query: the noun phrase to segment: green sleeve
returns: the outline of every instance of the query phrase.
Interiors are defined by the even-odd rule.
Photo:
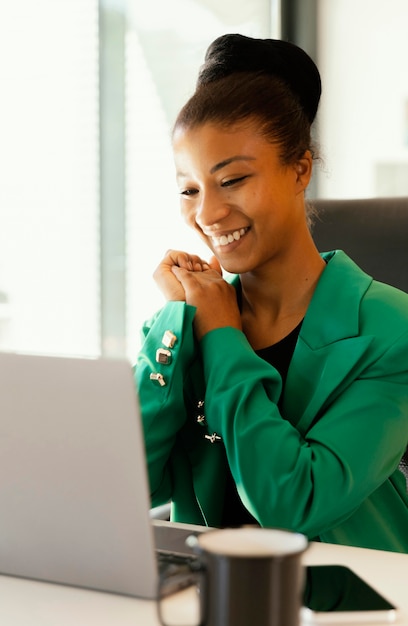
[[[172,492],[171,477],[168,462],[178,432],[186,420],[183,391],[184,381],[194,354],[193,320],[196,309],[181,302],[170,302],[143,327],[143,343],[134,368],[135,381],[138,391],[142,415],[152,502],[152,507],[170,500]],[[169,362],[161,363],[157,361],[157,351],[160,347],[170,353]],[[175,338],[174,346],[168,347],[163,342],[163,338],[166,331],[170,331]],[[161,375],[161,381],[150,377]]]

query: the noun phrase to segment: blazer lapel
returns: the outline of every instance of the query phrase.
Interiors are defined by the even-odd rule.
[[[360,270],[341,250],[323,255],[328,262],[317,286],[303,323],[295,351],[288,372],[282,404],[282,412],[302,433],[306,432],[329,398],[347,386],[351,371],[355,378],[360,363],[364,366],[361,358],[372,341],[372,337],[359,337],[359,313],[361,300],[373,279]]]

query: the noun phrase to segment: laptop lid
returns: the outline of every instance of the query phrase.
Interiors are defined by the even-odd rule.
[[[157,597],[158,576],[152,528],[149,517],[150,505],[142,430],[131,366],[127,361],[118,360],[74,358],[0,353],[0,573],[148,598]]]

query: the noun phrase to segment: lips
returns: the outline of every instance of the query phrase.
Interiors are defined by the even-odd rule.
[[[218,247],[223,247],[227,246],[232,243],[239,240],[248,232],[249,228],[241,228],[222,235],[218,237],[212,236],[211,237],[213,244]]]

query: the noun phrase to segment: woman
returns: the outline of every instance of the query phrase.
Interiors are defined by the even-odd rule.
[[[408,498],[405,481],[397,467],[408,442],[408,295],[371,279],[340,250],[319,255],[310,233],[305,193],[312,174],[313,152],[309,133],[318,107],[321,89],[319,72],[311,59],[298,47],[283,41],[254,39],[238,35],[223,35],[209,46],[194,94],[179,113],[174,129],[173,143],[182,214],[214,254],[209,262],[186,252],[169,250],[154,275],[168,302],[143,329],[144,340],[135,371],[143,416],[153,506],[172,500],[172,520],[214,526],[229,526],[250,523],[297,530],[314,540],[408,552]],[[226,281],[222,269],[234,276]]]

